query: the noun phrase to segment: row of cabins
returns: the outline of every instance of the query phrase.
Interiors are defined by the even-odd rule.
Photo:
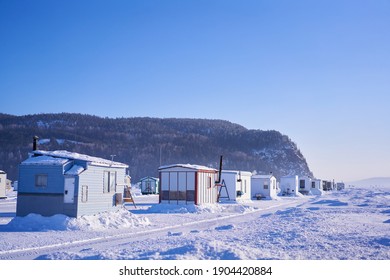
[[[64,151],[49,151],[33,150],[28,158],[20,164],[16,216],[25,216],[33,212],[48,217],[57,214],[62,214],[72,217],[77,217],[94,214],[112,209],[123,202],[122,197],[124,192],[124,188],[129,187],[130,181],[126,173],[128,165],[110,160]],[[295,194],[299,192],[316,194],[320,194],[322,187],[320,181],[296,176],[281,178],[279,188],[275,177],[271,174],[267,175],[253,175],[249,172],[225,170],[220,172],[216,169],[198,165],[184,164],[176,164],[159,167],[159,178],[146,177],[141,180],[141,191],[146,194],[151,193],[158,193],[160,203],[192,204],[197,205],[216,202],[224,200],[245,200],[265,198],[272,199],[279,194],[286,195]]]
[[[204,166],[185,164],[176,164],[174,165],[163,166],[159,168],[160,194],[160,203],[170,203],[185,204],[192,203],[196,204],[213,203],[224,200],[243,200],[260,199],[264,198],[271,199],[275,198],[279,195],[293,195],[304,194],[321,195],[323,187],[323,181],[305,176],[285,176],[280,178],[280,184],[272,174],[264,175],[254,175],[250,172],[245,171],[223,170],[219,179],[218,170]]]

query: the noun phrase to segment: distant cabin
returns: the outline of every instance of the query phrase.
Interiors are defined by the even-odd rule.
[[[194,204],[198,205],[218,202],[217,201],[218,190],[215,185],[218,175],[218,171],[215,169],[199,165],[183,164],[174,164],[172,165],[162,166],[159,168],[160,190],[160,197],[159,199],[160,203],[179,204]]]
[[[7,175],[4,171],[0,170],[0,199],[6,198],[6,193],[7,179]]]
[[[79,217],[83,215],[89,215],[115,209],[116,204],[120,204],[125,182],[126,170],[128,165],[110,160],[90,156],[66,151],[44,151],[36,150],[31,153],[29,158],[22,162],[19,166],[19,172],[17,205],[16,216],[25,216],[31,213],[40,214],[44,216],[51,216],[57,214],[62,214],[72,217]]]
[[[332,181],[323,180],[322,183],[322,189],[325,191],[330,191],[334,189]]]
[[[227,199],[235,201],[240,200],[251,200],[251,176],[252,176],[251,172],[245,171],[223,170],[221,174],[221,183],[225,185],[220,186],[221,190],[221,196],[220,200],[227,200]],[[224,188],[226,185],[226,191]]]
[[[152,194],[158,194],[159,192],[159,179],[157,178],[148,176],[141,179],[140,178],[139,184],[141,192],[143,195]]]
[[[308,176],[299,176],[299,192],[305,195],[311,194],[312,184],[312,179]]]
[[[252,198],[257,199],[265,198],[268,199],[273,199],[277,197],[277,179],[271,174],[267,175],[253,175],[251,178]]]
[[[298,176],[296,175],[292,175],[290,176],[282,176],[280,179],[280,195],[298,195],[299,189],[299,185]]]
[[[321,195],[323,193],[322,188],[322,180],[320,179],[313,179],[311,185],[311,193],[314,195]]]

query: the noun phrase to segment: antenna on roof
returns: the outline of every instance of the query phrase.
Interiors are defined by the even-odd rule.
[[[111,160],[113,163],[114,157],[117,155],[110,155],[111,156]]]

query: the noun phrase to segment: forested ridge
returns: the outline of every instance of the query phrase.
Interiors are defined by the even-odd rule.
[[[230,169],[252,171],[265,174],[271,172],[278,177],[289,174],[306,175],[312,175],[305,159],[295,143],[287,136],[273,130],[267,131],[247,129],[240,125],[223,120],[172,118],[151,118],[145,117],[123,118],[104,118],[91,115],[68,113],[58,114],[40,114],[21,116],[0,114],[0,169],[6,171],[10,180],[17,180],[18,174],[18,164],[28,157],[28,152],[32,151],[32,139],[35,135],[39,137],[39,150],[65,150],[110,159],[114,155],[114,160],[125,163],[129,165],[129,172],[135,182],[145,176],[158,176],[158,166],[176,163],[188,163],[218,167],[220,155],[223,155],[223,169]]]

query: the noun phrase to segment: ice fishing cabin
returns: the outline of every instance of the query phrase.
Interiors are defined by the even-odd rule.
[[[288,176],[282,176],[280,179],[280,195],[298,195],[299,191],[299,183],[298,176],[296,175],[290,175]]]
[[[6,192],[7,180],[7,176],[6,172],[5,172],[1,170],[0,171],[0,199],[6,198]]]
[[[252,198],[257,199],[257,200],[265,198],[266,199],[272,199],[276,198],[277,194],[277,179],[271,174],[267,174],[269,175],[253,175],[251,179]]]
[[[114,161],[66,151],[47,151],[33,150],[29,158],[22,162],[19,166],[19,172],[17,205],[16,216],[25,216],[31,213],[40,214],[44,216],[51,216],[57,214],[63,214],[72,217],[79,217],[83,215],[90,215],[115,209],[115,206],[122,203],[121,199],[125,181],[126,171],[128,165]]]
[[[312,179],[308,176],[299,176],[299,192],[302,194],[306,195],[311,194],[312,183]]]
[[[313,179],[311,183],[312,187],[311,188],[311,193],[314,195],[321,195],[323,193],[322,188],[322,180],[320,179]]]
[[[159,169],[159,176],[160,184],[159,199],[160,203],[179,204],[193,204],[198,205],[212,203],[216,203],[218,196],[218,189],[215,185],[218,175],[218,170],[204,166],[188,164],[174,164],[172,165],[161,166]]]
[[[230,200],[234,201],[241,200],[251,200],[251,179],[252,173],[247,171],[223,170],[221,174],[221,191],[220,200]]]
[[[144,195],[151,194],[158,194],[159,192],[159,179],[154,177],[146,176],[148,177],[141,178],[139,182],[140,189],[142,194]]]
[[[334,188],[333,184],[334,185],[332,181],[324,180],[322,182],[322,189],[325,191],[330,191],[334,189]]]

